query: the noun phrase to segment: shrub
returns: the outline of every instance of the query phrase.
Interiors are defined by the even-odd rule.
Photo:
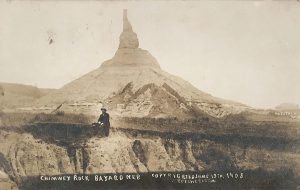
[[[83,114],[78,114],[64,113],[63,111],[59,111],[54,114],[43,114],[45,113],[38,114],[30,121],[33,123],[45,122],[54,123],[80,123],[84,124],[91,123],[92,119],[88,116]]]
[[[64,116],[65,114],[65,112],[63,111],[58,111],[54,114],[60,116]]]

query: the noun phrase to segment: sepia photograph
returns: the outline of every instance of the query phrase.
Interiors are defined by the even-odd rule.
[[[124,189],[175,190],[179,189],[230,190],[300,190],[300,2],[296,0],[146,0],[142,1],[132,0],[89,0],[2,0],[0,7],[0,190],[91,190]]]

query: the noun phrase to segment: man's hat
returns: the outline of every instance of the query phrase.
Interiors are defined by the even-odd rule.
[[[106,111],[106,108],[102,108],[100,109]]]

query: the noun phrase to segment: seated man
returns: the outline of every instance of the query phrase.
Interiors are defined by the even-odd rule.
[[[109,115],[110,114],[106,113],[106,109],[105,108],[101,108],[102,114],[99,116],[98,123],[101,124],[99,125],[103,127],[105,136],[107,136],[108,138],[109,134],[109,130],[110,126]]]

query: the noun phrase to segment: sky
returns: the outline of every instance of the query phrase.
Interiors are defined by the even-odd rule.
[[[20,83],[46,88],[59,88],[77,78],[99,67],[103,61],[112,58],[118,47],[120,34],[122,30],[122,10],[127,7],[129,19],[139,39],[140,47],[149,51],[158,61],[162,69],[180,77],[191,83],[199,89],[215,96],[240,102],[256,108],[272,108],[281,103],[286,102],[300,104],[300,3],[296,1],[161,1],[113,1],[61,1],[50,0],[46,1],[0,1],[0,82]]]

